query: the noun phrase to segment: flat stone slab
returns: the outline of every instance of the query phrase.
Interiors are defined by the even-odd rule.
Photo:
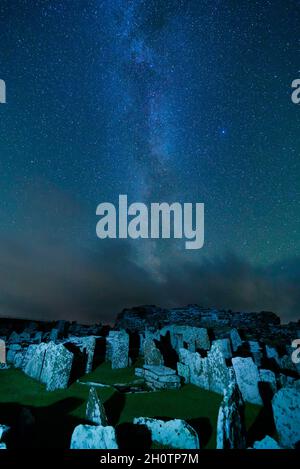
[[[153,382],[168,383],[180,382],[180,377],[177,375],[166,375],[168,376],[162,375],[156,375],[146,370],[145,374],[145,378],[147,382],[149,381]]]
[[[159,376],[175,375],[176,373],[176,371],[168,367],[161,365],[144,365],[143,368]]]

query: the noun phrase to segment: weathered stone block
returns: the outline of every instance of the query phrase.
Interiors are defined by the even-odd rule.
[[[280,442],[284,447],[293,448],[300,440],[300,394],[298,389],[295,387],[286,387],[278,391],[274,396],[272,401],[272,405],[275,425]]]
[[[262,400],[260,395],[259,390],[258,384],[260,380],[258,369],[251,357],[244,358],[240,357],[236,357],[232,359],[233,368],[235,372],[236,378],[238,385],[243,397],[244,401],[249,402],[255,404],[262,405]]]
[[[106,426],[107,424],[107,419],[104,407],[99,397],[95,387],[91,387],[89,393],[86,410],[86,419],[92,423],[99,425]]]
[[[139,425],[143,425],[147,427],[151,433],[152,441],[170,448],[183,449],[200,449],[199,438],[195,430],[188,424],[184,420],[176,419],[168,421],[167,422],[151,418],[140,417],[134,419],[133,423]]]
[[[71,438],[71,442],[70,449],[118,449],[118,444],[117,446],[115,431],[112,426],[105,426],[99,425],[95,426],[85,425],[78,425],[74,430]]]
[[[61,344],[55,344],[54,342],[50,342],[47,347],[44,360],[43,366],[40,377],[40,381],[46,384],[47,391],[53,391],[57,389],[63,389],[67,387],[69,382],[70,376],[74,355]]]

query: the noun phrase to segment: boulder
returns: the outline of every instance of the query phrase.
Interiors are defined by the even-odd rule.
[[[230,369],[230,381],[227,388],[224,391],[224,397],[219,410],[217,425],[217,443],[216,445],[217,449],[241,449],[246,448],[246,433],[244,419],[244,402],[240,391],[236,382],[233,369]]]
[[[73,449],[119,449],[116,441],[115,429],[111,426],[105,426],[99,425],[95,426],[89,425],[78,425],[74,430],[71,439],[71,443],[70,448]]]
[[[273,450],[282,449],[279,445],[274,439],[267,435],[263,439],[259,441],[255,441],[253,445],[253,449],[258,449],[262,450],[266,449],[269,450]]]
[[[300,440],[300,393],[296,386],[291,387],[286,387],[279,390],[274,396],[272,402],[273,413],[275,425],[280,442],[284,447],[293,448]]]
[[[90,422],[95,424],[98,425],[106,426],[107,424],[107,419],[104,407],[99,397],[95,387],[91,387],[89,393],[86,410],[86,419]]]
[[[262,400],[260,395],[259,390],[258,384],[260,380],[259,372],[257,367],[253,361],[251,357],[244,358],[240,357],[233,357],[232,362],[233,366],[236,377],[237,383],[241,392],[244,401],[258,405],[262,405]]]
[[[83,346],[87,354],[87,356],[86,373],[90,373],[92,371],[93,367],[94,357],[96,345],[97,337],[95,336],[89,336],[84,338],[83,339]]]
[[[81,362],[79,363],[85,362],[85,368],[84,372],[89,373],[93,370],[94,355],[96,346],[96,342],[99,337],[97,336],[92,336],[80,337],[72,336],[64,341],[65,346],[73,352],[75,356],[75,360]]]
[[[61,344],[55,344],[54,342],[50,342],[47,346],[43,365],[40,377],[40,381],[46,384],[46,391],[53,391],[57,389],[63,389],[67,387],[69,382],[72,366],[74,355]]]
[[[134,418],[133,423],[139,425],[145,425],[151,433],[152,441],[165,446],[165,447],[177,449],[200,449],[199,438],[196,432],[188,423],[183,420],[177,419],[166,421],[143,417],[138,418]]]

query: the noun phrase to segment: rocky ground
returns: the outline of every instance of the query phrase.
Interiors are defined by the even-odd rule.
[[[274,313],[244,313],[201,308],[193,304],[185,308],[166,310],[152,306],[145,306],[123,311],[117,318],[115,328],[99,325],[82,325],[60,321],[53,323],[4,319],[0,320],[0,337],[6,353],[0,371],[0,448],[28,447],[115,448],[137,447],[200,448],[298,448],[300,437],[299,365],[292,361],[292,342],[300,336],[300,322],[282,326]]]

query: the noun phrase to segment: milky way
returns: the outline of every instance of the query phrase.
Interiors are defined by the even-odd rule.
[[[191,303],[235,309],[276,311],[285,319],[297,318],[299,314],[300,247],[299,224],[300,135],[299,131],[300,107],[291,102],[291,82],[299,76],[300,50],[299,30],[300,12],[299,2],[279,0],[270,1],[144,0],[76,1],[2,0],[0,6],[1,27],[0,76],[7,84],[7,103],[0,106],[1,229],[0,234],[0,314],[28,317],[77,319],[83,321],[111,321],[121,308],[143,303],[154,303],[166,306]],[[117,203],[119,194],[128,194],[129,202],[203,202],[205,206],[205,246],[197,252],[186,252],[180,240],[137,240],[133,241],[101,240],[96,239],[96,206],[103,201]]]

